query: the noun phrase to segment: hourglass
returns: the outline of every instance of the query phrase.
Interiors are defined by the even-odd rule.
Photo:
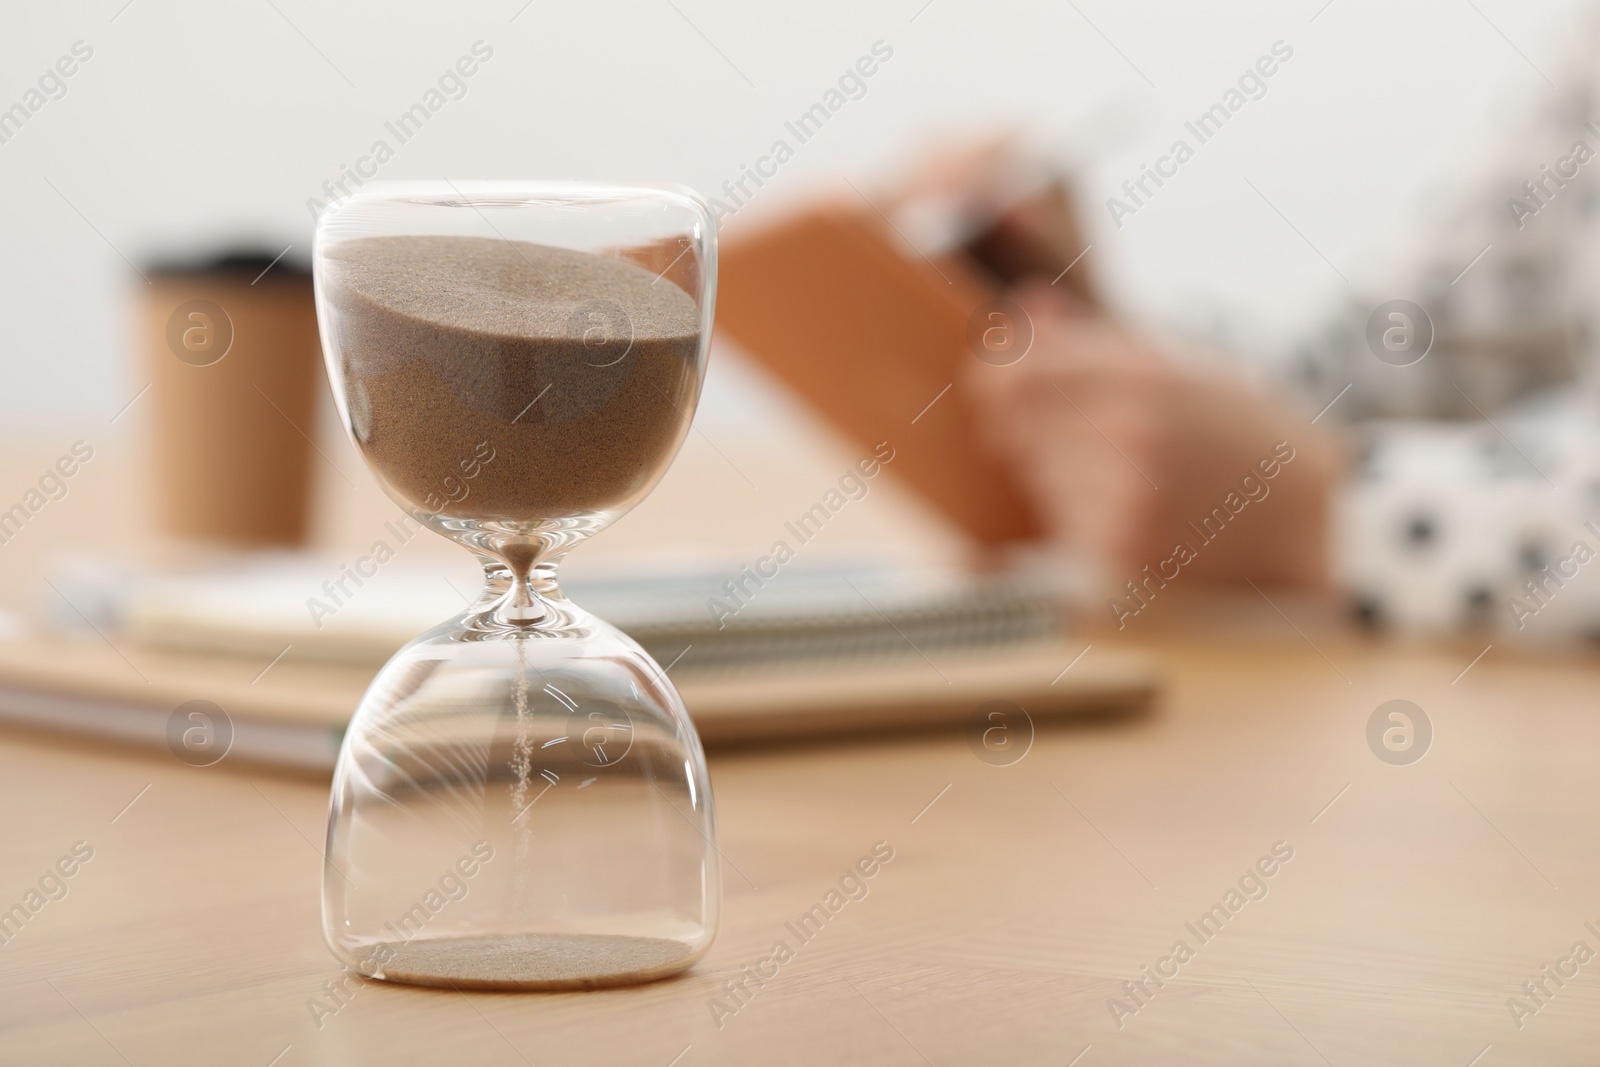
[[[344,425],[386,491],[413,519],[472,550],[486,570],[478,601],[403,647],[374,679],[345,734],[332,791],[323,883],[323,931],[331,951],[353,969],[373,978],[466,988],[582,988],[649,980],[687,968],[708,949],[721,900],[712,801],[701,743],[670,680],[639,644],[565,598],[557,583],[556,565],[569,549],[630,509],[650,491],[682,444],[699,397],[713,310],[715,230],[704,202],[680,188],[442,182],[370,185],[324,214],[317,229],[314,264],[317,309],[329,375]]]

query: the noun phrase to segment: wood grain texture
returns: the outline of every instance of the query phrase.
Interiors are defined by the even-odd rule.
[[[1589,963],[1518,1029],[1506,1001],[1581,940],[1600,950],[1600,899],[1597,668],[1591,660],[1517,657],[1496,647],[1461,676],[1477,648],[1397,651],[1314,633],[1317,646],[1264,641],[1161,644],[1170,684],[1157,715],[1044,731],[1020,763],[991,767],[954,736],[713,756],[727,897],[721,932],[708,957],[685,977],[638,988],[579,994],[495,995],[361,984],[319,1029],[307,1004],[339,971],[318,937],[319,852],[327,796],[324,785],[82,749],[16,734],[0,736],[0,908],[20,899],[79,840],[95,853],[0,951],[0,1064],[647,1064],[1335,1064],[1592,1064],[1600,961]],[[1394,697],[1416,701],[1435,727],[1431,750],[1409,767],[1380,762],[1365,742],[1371,711]],[[811,909],[879,841],[894,855],[808,942],[785,926]],[[1252,899],[1203,943],[1186,930],[1280,842],[1294,850]],[[1118,1029],[1106,1004],[1184,938],[1194,956]],[[714,1000],[782,937],[795,952],[737,1011],[713,1022]]]

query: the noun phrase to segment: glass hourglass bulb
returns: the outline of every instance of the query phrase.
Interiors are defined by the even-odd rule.
[[[444,182],[370,186],[328,211],[318,224],[314,262],[318,315],[332,388],[345,426],[387,493],[414,518],[472,551],[486,568],[478,602],[404,646],[378,674],[356,712],[343,743],[333,787],[323,883],[323,933],[334,954],[369,977],[465,988],[576,988],[649,980],[687,968],[709,948],[721,899],[712,802],[702,748],[678,695],[660,667],[633,640],[564,597],[555,570],[564,553],[642,500],[663,473],[686,436],[703,380],[714,294],[715,232],[703,201],[675,188]]]

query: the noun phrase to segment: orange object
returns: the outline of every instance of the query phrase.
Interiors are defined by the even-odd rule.
[[[972,260],[945,256],[936,264],[907,247],[871,208],[843,202],[822,203],[762,229],[725,240],[720,256],[717,326],[865,449],[885,439],[897,450],[892,472],[984,546],[1029,540],[1041,534],[1040,522],[1009,469],[988,456],[979,445],[974,417],[960,384],[964,363],[978,358],[969,346],[969,323],[997,293],[993,279]]]

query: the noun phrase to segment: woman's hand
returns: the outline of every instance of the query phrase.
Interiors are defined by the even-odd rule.
[[[1045,286],[1035,285],[1012,295],[1033,321],[1034,341],[1025,358],[1004,368],[975,361],[968,375],[987,444],[1013,465],[1056,542],[1111,567],[1114,579],[1141,581],[1146,565],[1169,581],[1177,572],[1203,581],[1319,585],[1326,581],[1330,493],[1341,466],[1341,448],[1300,409],[1221,372],[1178,366],[1109,318],[1079,309]]]

